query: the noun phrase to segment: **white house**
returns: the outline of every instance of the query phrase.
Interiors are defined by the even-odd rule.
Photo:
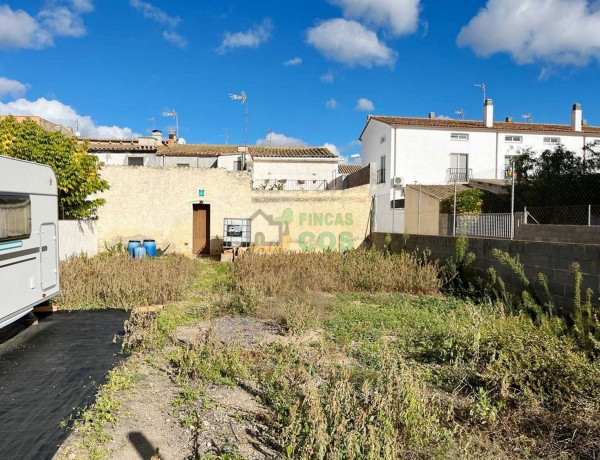
[[[285,147],[273,146],[251,146],[200,144],[188,144],[176,141],[174,133],[170,133],[169,138],[163,140],[161,131],[155,130],[151,136],[134,139],[83,139],[79,142],[87,142],[89,152],[95,155],[107,165],[209,168],[223,168],[231,171],[248,170],[252,175],[254,188],[261,188],[271,190],[325,190],[337,186],[335,180],[339,176],[338,169],[339,157],[324,147],[296,146]]]
[[[426,118],[369,115],[365,126],[359,138],[362,142],[362,164],[376,163],[378,167],[375,207],[377,231],[404,232],[404,189],[407,184],[419,183],[424,184],[463,183],[475,178],[502,179],[506,177],[511,158],[523,149],[530,148],[537,153],[554,147],[559,144],[564,145],[566,149],[583,154],[583,148],[590,143],[600,143],[600,127],[589,126],[584,122],[580,104],[573,104],[570,124],[518,123],[508,117],[502,122],[494,121],[492,99],[485,99],[482,120],[460,120],[435,118],[433,112]]]

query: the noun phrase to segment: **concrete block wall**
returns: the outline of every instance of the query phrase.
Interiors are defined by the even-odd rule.
[[[584,300],[587,287],[593,290],[592,302],[600,306],[600,245],[592,245],[479,238],[469,238],[469,251],[475,254],[474,268],[482,273],[493,267],[506,284],[508,291],[518,293],[523,290],[522,283],[509,268],[499,263],[492,253],[493,249],[499,249],[518,259],[524,266],[525,273],[539,296],[543,299],[543,292],[537,280],[539,273],[544,273],[548,278],[550,292],[557,307],[570,311],[573,305],[574,293],[574,274],[571,269],[572,262],[579,262],[583,276],[581,296]],[[456,238],[451,236],[403,235],[396,234],[392,236],[391,250],[396,253],[404,249],[408,251],[430,249],[433,257],[443,263],[447,258],[455,255]],[[382,248],[385,242],[386,233],[373,233],[372,239],[377,248]]]
[[[522,240],[566,242],[575,243],[600,245],[600,226],[564,225],[550,225],[528,224],[522,224],[515,228],[515,237]]]

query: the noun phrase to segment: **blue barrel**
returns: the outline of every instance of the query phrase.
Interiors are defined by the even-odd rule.
[[[147,255],[153,259],[156,255],[156,245],[155,240],[151,239],[146,239],[143,241],[143,245],[146,250]]]
[[[146,256],[146,250],[143,246],[139,246],[134,249],[134,257],[136,260],[140,260]]]
[[[142,246],[142,245],[141,241],[135,240],[130,240],[127,247],[129,254],[131,258],[134,258],[135,254],[135,248]]]

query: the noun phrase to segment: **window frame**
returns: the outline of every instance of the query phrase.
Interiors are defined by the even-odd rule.
[[[128,164],[126,165],[131,166],[144,166],[144,157],[132,156],[130,156],[127,158]],[[141,160],[141,164],[132,164],[131,160]]]
[[[451,134],[451,140],[454,141],[469,141],[469,133],[465,133],[453,132]]]
[[[547,137],[543,137],[543,143],[549,145],[560,145],[561,143],[561,137],[549,136]],[[553,140],[557,140],[557,142],[553,142]]]
[[[519,135],[505,135],[505,142],[512,143],[522,143],[523,141],[523,136]]]
[[[3,215],[2,200],[10,200],[11,198],[16,201],[20,200],[22,202],[26,204],[26,227],[23,232],[13,235],[8,235],[8,230],[5,236],[0,232],[0,242],[3,242],[27,239],[31,237],[32,230],[31,203],[31,196],[28,194],[10,193],[4,192],[0,194],[0,219],[3,219]],[[8,226],[4,227],[8,229]]]

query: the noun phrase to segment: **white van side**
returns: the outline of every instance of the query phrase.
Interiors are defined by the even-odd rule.
[[[0,156],[0,328],[27,314],[37,305],[59,294],[58,219],[58,197],[56,177],[51,167],[35,163]]]

